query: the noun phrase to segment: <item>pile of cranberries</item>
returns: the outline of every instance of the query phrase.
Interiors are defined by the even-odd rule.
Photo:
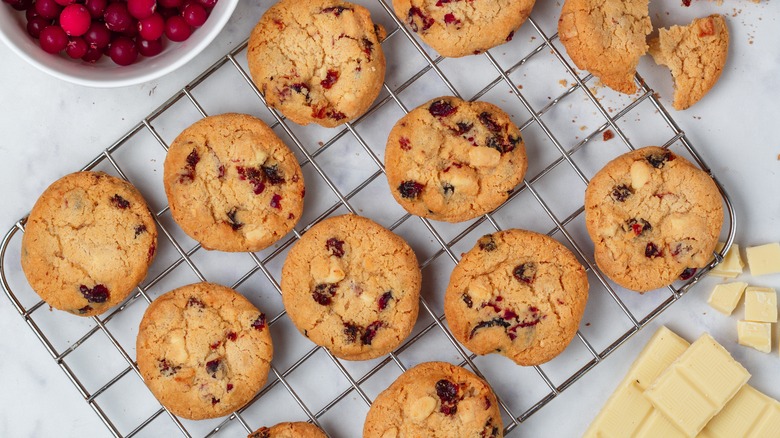
[[[28,34],[39,41],[40,47],[46,52],[55,54],[63,51],[71,58],[93,63],[106,54],[116,64],[124,66],[132,64],[137,60],[139,55],[149,57],[157,55],[162,52],[165,38],[176,43],[189,38],[194,29],[203,25],[218,0],[1,0],[17,10],[26,12]]]

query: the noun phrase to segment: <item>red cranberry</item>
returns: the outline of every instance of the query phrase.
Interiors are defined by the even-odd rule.
[[[165,34],[171,41],[178,42],[182,42],[189,38],[192,32],[190,25],[185,21],[183,17],[176,15],[178,16],[173,16],[167,19],[165,25]]]
[[[668,150],[662,153],[658,154],[651,154],[646,157],[646,160],[655,168],[662,168],[666,162],[674,159],[674,155]]]
[[[81,293],[88,302],[93,303],[103,303],[108,300],[110,295],[107,287],[101,284],[97,284],[91,289],[84,285],[80,285],[79,289]]]
[[[37,0],[34,5],[35,9],[39,16],[48,19],[53,20],[59,16],[63,8],[58,3],[53,0]]]
[[[461,23],[461,21],[455,17],[455,15],[451,13],[447,13],[444,17],[444,21],[447,25],[452,24],[457,25]]]
[[[206,364],[206,369],[208,373],[212,374],[212,377],[219,369],[221,364],[221,360],[219,359],[213,359],[215,360],[208,361]]]
[[[419,182],[413,181],[404,181],[399,185],[398,190],[400,194],[403,198],[410,199],[414,199],[418,197],[423,190],[425,186]]]
[[[157,0],[127,0],[127,6],[128,12],[135,18],[139,20],[147,18],[153,14],[157,6]]]
[[[388,304],[392,298],[393,300],[392,291],[388,291],[381,295],[378,301],[378,305],[379,311],[382,311],[387,308]]]
[[[473,128],[473,124],[471,123],[463,122],[459,122],[456,124],[458,129],[450,128],[452,130],[455,135],[463,135],[467,133]]]
[[[161,7],[168,8],[177,8],[182,5],[182,0],[158,0],[157,2]]]
[[[506,328],[510,327],[510,323],[505,320],[501,318],[494,318],[494,319],[483,321],[477,324],[472,330],[469,337],[473,338],[477,331],[484,328],[499,326]]]
[[[231,227],[234,231],[238,231],[242,228],[244,224],[238,220],[236,216],[237,214],[237,208],[233,208],[233,209],[227,212],[226,214],[228,218],[228,222]]]
[[[652,225],[644,219],[640,218],[641,219],[637,219],[631,218],[627,223],[628,227],[633,231],[636,236],[640,235],[645,231],[652,229]]]
[[[214,397],[213,396],[211,400],[212,406],[215,405],[220,402],[220,399],[217,399]]]
[[[334,70],[328,70],[327,74],[325,79],[320,82],[321,86],[325,89],[329,89],[333,87],[334,84],[338,81],[339,77],[339,72]]]
[[[93,18],[98,18],[103,17],[104,12],[106,7],[108,3],[108,0],[86,0],[84,5],[88,10]]]
[[[282,196],[278,194],[274,194],[271,199],[270,204],[271,207],[276,209],[280,209],[282,208],[281,204]]]
[[[81,58],[84,62],[90,63],[94,63],[98,61],[103,55],[103,50],[99,48],[89,47],[86,54]]]
[[[514,38],[515,32],[516,31],[511,31],[508,35],[506,39],[505,40],[506,42],[510,42]]]
[[[399,144],[401,149],[405,151],[409,151],[411,148],[410,140],[409,139],[405,137],[401,137],[399,140]]]
[[[77,37],[73,37],[69,42],[65,50],[67,55],[71,58],[76,59],[80,59],[87,54],[88,48],[89,50],[89,45],[85,42],[83,38]]]
[[[261,313],[260,313],[256,319],[252,322],[251,327],[255,329],[255,330],[262,331],[266,326],[266,318],[265,314]]]
[[[147,232],[147,228],[145,225],[141,224],[142,225],[137,225],[134,229],[134,238],[136,238],[140,235]]]
[[[226,386],[226,391],[229,392],[234,388],[234,385],[230,383],[229,382]]]
[[[28,10],[33,9],[33,0],[2,0],[13,8],[18,11]]]
[[[139,20],[138,27],[139,34],[143,40],[157,40],[163,36],[165,28],[165,19],[160,15],[155,13],[143,19]]]
[[[62,28],[56,25],[50,25],[43,29],[40,34],[40,45],[42,49],[48,53],[55,54],[65,49],[69,41],[66,33],[62,29]]]
[[[488,234],[490,235],[486,235],[479,239],[478,244],[481,250],[489,252],[494,251],[497,247],[493,235]]]
[[[174,366],[169,363],[166,359],[161,359],[158,363],[158,368],[161,375],[165,377],[170,377],[176,374],[179,370],[181,366]]]
[[[344,11],[352,11],[352,8],[341,6],[336,6],[332,7],[328,7],[321,10],[321,13],[331,13],[335,15],[337,17],[341,15]]]
[[[532,283],[534,279],[536,274],[537,268],[536,264],[531,262],[522,264],[515,267],[513,271],[513,275],[517,280],[528,284]]]
[[[355,342],[359,333],[360,329],[358,326],[352,323],[344,323],[344,328],[343,332],[346,336],[347,342],[351,343]]]
[[[125,66],[133,64],[136,60],[138,56],[138,51],[133,40],[125,36],[121,36],[114,39],[110,45],[108,54],[114,63],[121,66]]]
[[[325,306],[330,305],[332,301],[332,297],[335,296],[338,286],[338,284],[318,284],[312,293],[312,297],[314,301],[321,305]]]
[[[614,187],[612,193],[611,191],[611,196],[615,201],[619,202],[623,202],[629,197],[633,194],[633,190],[629,187],[625,185],[619,185]]]
[[[326,241],[326,249],[331,252],[331,254],[339,258],[343,257],[345,252],[343,246],[345,242],[336,238],[331,238]]]
[[[282,174],[277,165],[271,166],[260,166],[268,182],[273,185],[279,185],[285,183],[285,179]]]
[[[679,277],[682,280],[687,280],[694,276],[697,271],[697,268],[686,268],[681,274]]]
[[[425,31],[429,29],[433,25],[435,21],[432,17],[425,15],[421,9],[417,7],[412,7],[409,11],[407,17],[407,22],[412,30],[415,32],[419,32],[420,30]],[[418,20],[422,26],[418,25]],[[415,19],[418,18],[419,20]]]
[[[662,256],[663,254],[655,244],[651,242],[650,242],[646,244],[645,255],[648,258],[654,258]]]
[[[213,9],[215,6],[217,2],[217,0],[197,0],[202,6],[208,9]]]
[[[457,107],[453,107],[449,101],[445,100],[439,100],[432,103],[429,108],[429,112],[436,117],[446,117],[451,115],[457,112]]]
[[[264,177],[264,173],[260,169],[252,167],[246,168],[238,165],[236,169],[240,180],[248,180],[253,187],[254,194],[258,195],[264,192],[265,188]]]
[[[436,392],[441,402],[440,412],[448,416],[454,415],[457,411],[457,404],[459,400],[458,394],[459,390],[459,386],[456,384],[446,379],[440,379],[435,385]]]
[[[71,4],[76,3],[77,0],[55,0],[55,2],[62,6],[66,6]]]
[[[227,333],[226,338],[231,341],[236,341],[237,337],[237,335],[235,332],[231,331]]]
[[[28,21],[26,26],[28,34],[32,37],[36,39],[40,37],[42,30],[51,24],[51,20],[49,20],[39,16],[35,16]]]
[[[492,132],[497,132],[501,131],[501,127],[493,118],[491,114],[487,112],[482,112],[478,117],[480,121],[486,128]]]
[[[188,24],[193,27],[199,27],[203,25],[208,17],[208,13],[205,8],[201,5],[196,3],[188,3],[184,8],[182,12],[183,17]]]
[[[135,25],[134,19],[129,12],[126,4],[124,3],[115,2],[109,4],[105,9],[103,17],[107,28],[114,32],[124,32]]]
[[[93,22],[87,32],[83,36],[85,40],[90,46],[91,48],[102,49],[108,46],[111,40],[111,32],[102,24],[98,22]]]
[[[72,4],[65,7],[59,16],[60,24],[64,31],[71,36],[81,36],[87,32],[91,24],[91,16],[86,7],[80,4]]]
[[[157,55],[163,51],[163,45],[161,39],[151,40],[139,39],[136,43],[139,54],[146,57],[151,57]]]

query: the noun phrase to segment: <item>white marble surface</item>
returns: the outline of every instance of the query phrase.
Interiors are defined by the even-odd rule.
[[[80,168],[230,48],[241,42],[268,2],[242,2],[227,28],[212,46],[187,66],[157,81],[133,87],[111,90],[88,89],[56,80],[34,69],[12,54],[7,47],[0,46],[0,133],[0,185],[3,189],[0,223],[3,232],[30,209],[35,199],[46,186],[61,175]],[[739,213],[737,242],[745,246],[780,240],[780,143],[774,130],[780,117],[780,44],[780,8],[775,4],[730,0],[721,3],[697,1],[686,10],[673,0],[658,0],[653,3],[655,25],[684,24],[689,18],[716,12],[727,14],[732,37],[730,59],[719,84],[708,97],[690,110],[672,114],[729,192]],[[704,331],[710,332],[753,373],[752,384],[773,397],[780,398],[776,375],[780,367],[776,331],[772,354],[767,355],[737,345],[735,331],[740,308],[731,318],[719,315],[705,304],[714,279],[707,279],[590,373],[531,418],[510,436],[573,436],[582,432],[611,392],[649,336],[661,324],[667,324],[691,341]],[[0,300],[0,388],[0,437],[46,436],[109,436],[107,431],[4,296]],[[657,88],[668,107],[671,84],[666,72],[644,59],[639,71]],[[754,279],[745,273],[746,281],[780,289],[780,274]]]

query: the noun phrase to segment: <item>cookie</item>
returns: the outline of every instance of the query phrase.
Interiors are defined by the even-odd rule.
[[[122,302],[144,278],[156,252],[157,232],[156,225],[143,197],[130,183],[101,172],[77,172],[63,177],[49,186],[36,202],[26,222],[22,240],[21,265],[30,286],[51,307],[82,316],[97,315]]]
[[[447,57],[461,57],[474,54],[479,54],[511,40],[515,32],[527,20],[536,0],[471,0],[467,1],[417,0],[393,0],[393,7],[400,20],[406,22],[410,29],[418,34],[422,40],[433,48],[441,55]]]
[[[421,274],[415,254],[404,240],[369,219],[355,215],[345,215],[327,219],[313,226],[292,248],[283,266],[281,285],[284,306],[289,316],[300,332],[314,343],[326,347],[335,356],[349,360],[367,360],[389,353],[409,335],[417,319]]]
[[[367,111],[381,90],[385,74],[385,58],[380,44],[385,35],[384,29],[372,22],[369,11],[360,5],[338,0],[280,0],[265,13],[252,32],[248,44],[247,56],[250,72],[255,84],[265,97],[267,103],[298,124],[305,125],[313,122],[326,127],[334,127],[355,119]]]
[[[487,383],[466,369],[443,362],[429,362],[420,364],[406,371],[392,384],[375,399],[367,415],[363,432],[363,438],[391,438],[414,437],[439,438],[503,438],[503,426],[497,399]]]
[[[481,237],[473,249],[467,252],[452,272],[445,296],[445,314],[453,335],[475,354],[499,353],[524,366],[541,364],[550,360],[562,352],[575,336],[587,302],[589,285],[585,269],[565,246],[548,236],[525,230],[510,229]]]
[[[725,19],[722,15],[715,14],[707,17],[696,19],[688,26],[673,26],[668,29],[659,29],[659,36],[650,41],[650,52],[656,63],[670,68],[674,79],[674,94],[673,107],[678,110],[687,109],[705,96],[718,80],[724,68],[728,54],[729,34]]]
[[[277,424],[270,428],[266,427],[262,427],[247,436],[247,438],[326,438],[326,435],[316,426],[312,424],[304,422],[287,422]]]
[[[240,294],[229,288],[211,283],[197,283],[178,288],[155,299],[145,312],[140,324],[136,347],[138,368],[146,384],[157,399],[175,415],[193,420],[220,417],[239,409],[251,400],[266,381],[273,353],[272,342],[265,315]]]
[[[442,97],[430,101],[415,109],[398,121],[389,136],[385,154],[386,173],[393,196],[402,207],[412,214],[441,221],[458,222],[474,218],[493,210],[506,201],[513,188],[522,181],[527,167],[525,147],[520,131],[507,114],[494,105],[484,102],[466,102],[455,97]]]
[[[237,114],[223,114],[202,119],[183,131],[170,146],[164,165],[164,184],[172,216],[182,229],[206,249],[237,252],[242,251],[259,251],[273,244],[293,229],[303,211],[304,183],[302,172],[295,156],[265,123],[249,115]]]
[[[569,56],[579,69],[588,71],[609,87],[622,93],[633,94],[636,90],[634,78],[639,60],[649,50],[645,38],[653,31],[648,9],[649,0],[565,0],[558,25],[558,35]]]
[[[610,162],[592,178],[586,190],[585,201],[585,219],[588,233],[595,244],[595,260],[603,273],[620,285],[628,289],[643,292],[669,285],[678,278],[687,279],[699,268],[705,266],[711,261],[724,219],[722,203],[718,188],[710,176],[685,159],[659,147],[646,147],[623,155]]]

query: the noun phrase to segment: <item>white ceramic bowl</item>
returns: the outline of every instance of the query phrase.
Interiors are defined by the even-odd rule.
[[[0,39],[11,48],[14,52],[39,69],[55,77],[74,83],[91,87],[108,88],[127,86],[153,80],[171,72],[189,61],[209,45],[226,24],[238,4],[238,0],[219,0],[204,25],[196,30],[186,41],[179,43],[167,41],[163,52],[154,57],[148,58],[140,56],[137,62],[129,66],[118,66],[105,56],[95,64],[90,64],[77,60],[73,60],[63,54],[57,55],[48,54],[39,47],[37,41],[27,34],[24,12],[17,11],[5,3],[0,3]]]

